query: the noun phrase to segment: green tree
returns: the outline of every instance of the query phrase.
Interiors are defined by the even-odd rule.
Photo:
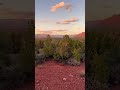
[[[50,36],[51,35],[48,35],[46,40],[44,42],[44,48],[43,49],[46,57],[52,57],[53,56],[53,52],[52,39]]]
[[[74,49],[73,52],[73,57],[78,61],[80,61],[81,56],[80,51],[80,49]]]

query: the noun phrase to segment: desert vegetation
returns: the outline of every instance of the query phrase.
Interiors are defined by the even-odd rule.
[[[88,31],[86,32],[87,36],[86,43],[86,69],[86,75],[87,89],[90,90],[109,90],[111,86],[112,86],[116,85],[120,83],[120,70],[117,69],[120,68],[120,40],[119,35],[120,37],[120,32],[112,31],[100,31],[94,30],[92,31]]]
[[[58,89],[62,90],[67,89],[72,90],[76,88],[76,90],[78,89],[84,90],[85,88],[85,64],[83,63],[81,63],[85,61],[85,43],[84,41],[79,39],[71,38],[67,35],[65,35],[61,38],[55,37],[57,38],[53,38],[53,37],[49,35],[48,34],[46,38],[35,39],[35,64],[36,62],[35,71],[35,89],[38,90],[43,88],[50,89],[54,89],[52,90]],[[56,84],[57,83],[59,84]],[[62,88],[59,88],[60,87]]]
[[[0,40],[1,44],[0,45],[0,90],[15,90],[15,87],[20,85],[27,81],[31,80],[33,78],[34,74],[34,56],[34,38],[33,24],[29,22],[28,23],[28,28],[24,30],[24,29],[20,31],[16,29],[17,30],[13,30],[9,31],[8,27],[5,28],[5,30],[1,30],[0,33]],[[19,23],[19,20],[18,21]],[[23,21],[24,23],[24,20]]]
[[[53,58],[55,60],[59,62],[62,62],[66,64],[75,65],[80,65],[81,62],[85,60],[85,44],[84,42],[77,39],[73,39],[68,36],[69,35],[64,35],[63,38],[51,38],[51,37],[49,34],[46,39],[36,39],[35,42],[35,51],[36,63],[42,63],[49,58]]]

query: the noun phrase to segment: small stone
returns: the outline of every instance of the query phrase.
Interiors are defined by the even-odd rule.
[[[64,78],[63,77],[63,81],[66,81],[68,79]]]
[[[71,77],[73,77],[73,75],[68,75]]]
[[[64,86],[67,87],[67,86],[68,85]]]
[[[36,83],[39,83],[39,80],[37,80]]]

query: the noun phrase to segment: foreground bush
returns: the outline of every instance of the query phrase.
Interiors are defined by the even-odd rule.
[[[68,59],[67,63],[68,65],[79,66],[80,65],[80,61],[77,60],[73,58],[69,58],[71,59]]]
[[[88,34],[86,41],[86,56],[88,61],[87,62],[87,71],[86,75],[88,76],[93,76],[92,79],[94,79],[95,82],[93,82],[91,81],[92,84],[96,85],[96,88],[100,88],[99,87],[99,86],[108,87],[112,85],[114,86],[115,83],[120,84],[120,70],[117,69],[120,67],[120,39],[118,37],[120,36],[120,32],[110,31],[111,32],[104,31],[106,32],[92,31],[90,32],[86,32],[88,33],[87,36]],[[90,90],[92,90],[93,86],[92,88],[90,84],[89,86],[88,86]],[[102,90],[110,90],[108,89],[101,89]],[[88,83],[90,82],[86,80],[87,84]],[[98,89],[96,89],[98,90],[100,90]],[[91,74],[92,72],[92,75]]]
[[[45,40],[38,40],[38,38],[36,42],[38,41],[42,41],[43,44],[39,43],[36,43],[36,48],[35,46],[36,52],[35,51],[36,55],[36,59],[38,60],[42,60],[45,61],[42,59],[49,58],[53,58],[58,61],[63,62],[70,65],[80,65],[81,60],[84,61],[85,57],[85,50],[84,43],[79,40],[76,40],[72,39],[67,35],[63,36],[63,38],[61,39],[55,38],[51,38],[49,34]],[[40,47],[40,44],[43,45],[43,48]],[[43,51],[40,51],[41,50]]]

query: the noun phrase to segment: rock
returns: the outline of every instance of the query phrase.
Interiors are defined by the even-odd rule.
[[[69,76],[71,77],[75,77],[74,76],[70,74]]]
[[[80,77],[85,77],[85,71],[83,70],[81,71],[80,72]]]
[[[36,83],[39,83],[39,80],[37,80]]]
[[[68,87],[68,85],[64,86],[67,87]]]
[[[45,88],[48,90],[48,87]]]
[[[63,81],[66,81],[68,79],[64,78],[63,77]]]

